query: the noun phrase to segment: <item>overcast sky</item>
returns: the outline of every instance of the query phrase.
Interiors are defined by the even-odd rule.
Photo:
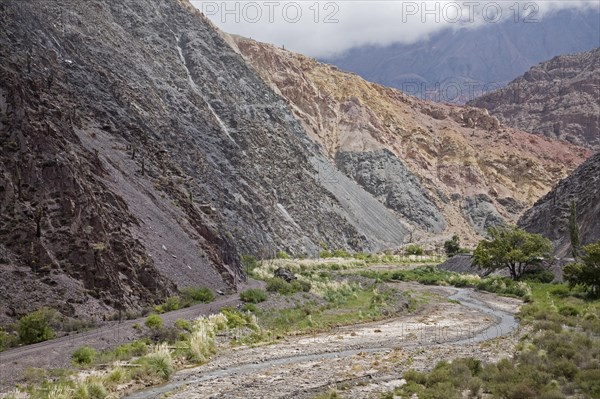
[[[398,1],[394,0],[352,1],[303,0],[291,1],[263,0],[251,1],[241,0],[190,1],[218,26],[226,32],[238,34],[258,40],[275,44],[314,57],[327,57],[341,53],[353,47],[368,44],[385,45],[397,42],[410,43],[425,39],[429,35],[447,27],[454,28],[465,27],[476,29],[484,24],[497,23],[534,23],[549,13],[566,8],[578,8],[588,12],[600,8],[598,0],[533,1],[478,1],[474,0],[442,1]]]

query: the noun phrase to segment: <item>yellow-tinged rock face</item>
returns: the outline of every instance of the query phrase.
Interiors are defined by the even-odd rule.
[[[337,68],[273,46],[236,36],[231,38],[243,56],[276,91],[287,99],[295,115],[312,138],[322,146],[329,157],[336,159],[340,153],[351,152],[365,153],[380,150],[389,150],[417,177],[448,222],[445,234],[456,233],[473,240],[478,238],[475,218],[481,203],[496,209],[499,215],[512,223],[540,197],[547,193],[556,182],[563,178],[592,154],[588,150],[506,127],[485,110],[434,103],[407,96],[399,91],[368,82],[354,74],[341,71]]]

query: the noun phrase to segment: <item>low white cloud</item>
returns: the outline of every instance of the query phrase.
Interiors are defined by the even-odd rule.
[[[315,57],[330,56],[341,53],[353,47],[370,44],[385,45],[398,42],[413,43],[445,28],[469,27],[474,28],[491,23],[535,23],[550,13],[563,9],[574,8],[597,12],[600,6],[597,0],[529,1],[477,1],[473,0],[447,1],[350,1],[304,0],[290,1],[264,0],[232,0],[224,1],[192,0],[191,2],[223,30],[280,46]]]

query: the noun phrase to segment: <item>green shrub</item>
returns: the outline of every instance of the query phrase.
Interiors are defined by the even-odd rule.
[[[87,389],[89,396],[90,399],[104,399],[108,396],[108,392],[105,387],[101,384],[97,382],[93,382],[88,384],[87,385]]]
[[[506,399],[528,399],[536,397],[538,393],[534,386],[532,386],[532,382],[528,381],[523,381],[510,388],[509,392]]]
[[[292,287],[295,292],[308,292],[311,290],[312,286],[310,282],[300,280],[296,280],[291,283]]]
[[[556,333],[560,332],[562,329],[562,325],[559,323],[549,320],[543,320],[536,322],[534,325],[534,330],[547,331],[552,331]]]
[[[293,290],[290,283],[289,283],[283,279],[278,277],[276,277],[267,279],[267,284],[266,289],[270,292],[276,292],[285,295],[293,293]]]
[[[185,319],[177,319],[175,323],[175,327],[189,332],[192,330],[192,326],[190,321]]]
[[[579,314],[579,312],[575,307],[567,305],[562,307],[559,310],[559,314],[563,315],[564,316],[578,316]]]
[[[561,298],[565,298],[571,295],[571,292],[569,288],[563,285],[559,286],[557,286],[557,287],[550,290],[550,294],[557,297]]]
[[[576,364],[569,360],[565,359],[561,359],[554,362],[551,370],[555,377],[564,377],[571,381],[575,377],[578,372],[578,368]]]
[[[168,298],[167,298],[166,302],[162,305],[163,309],[168,312],[171,311],[179,310],[180,308],[180,298],[177,296],[173,296]]]
[[[252,303],[258,303],[263,302],[267,299],[268,295],[264,290],[260,289],[249,289],[240,293],[240,298],[243,302]]]
[[[15,345],[15,337],[11,334],[8,333],[1,329],[0,330],[0,352],[6,349]]]
[[[88,388],[86,384],[84,383],[79,383],[75,388],[73,394],[73,398],[76,399],[90,399],[90,396]]]
[[[408,255],[423,255],[424,252],[422,247],[418,245],[414,244],[412,244],[406,247],[405,254]]]
[[[174,372],[171,357],[163,354],[153,354],[155,355],[149,356],[148,363],[156,374],[164,380],[167,381],[169,380]]]
[[[215,297],[214,293],[210,289],[205,287],[197,288],[188,287],[182,290],[182,293],[185,299],[193,302],[208,303],[214,301]]]
[[[255,319],[253,319],[253,315],[249,313],[242,313],[234,309],[230,308],[224,308],[221,312],[226,316],[227,320],[227,327],[233,329],[243,327],[247,327],[252,329],[256,329],[258,327],[255,323]]]
[[[542,269],[543,270],[528,271],[523,274],[523,279],[529,281],[544,283],[550,283],[554,280],[555,276],[552,272],[548,270]]]
[[[119,360],[125,360],[135,356],[142,356],[148,353],[148,347],[146,342],[138,340],[131,343],[127,343],[119,346],[113,352],[114,356]]]
[[[371,258],[371,254],[368,254],[363,252],[359,252],[354,254],[354,258],[358,260],[366,260],[370,258]]]
[[[320,252],[319,255],[320,258],[332,258],[334,254],[327,250],[324,250]]]
[[[241,311],[246,312],[256,313],[258,311],[258,307],[255,304],[251,303],[244,303],[242,307],[241,306]]]
[[[146,327],[147,327],[151,329],[158,329],[162,328],[163,324],[163,320],[160,316],[156,314],[152,314],[146,318],[145,323]]]
[[[476,398],[480,397],[479,393],[481,389],[483,386],[483,381],[479,378],[475,377],[471,377],[467,382],[466,387],[470,392],[470,396],[468,397],[472,397]]]
[[[55,337],[55,331],[51,328],[50,323],[56,313],[55,311],[47,308],[43,308],[22,317],[18,322],[17,329],[19,342],[23,344],[31,344],[48,340]]]
[[[565,396],[560,390],[556,389],[551,389],[553,390],[549,390],[543,393],[543,398],[546,399],[565,399]]]
[[[425,385],[427,382],[427,374],[422,372],[416,371],[411,369],[404,373],[403,377],[407,382],[411,382],[411,381],[421,385]]]
[[[575,380],[577,387],[590,396],[596,398],[600,397],[600,369],[596,368],[594,369],[581,370],[578,374]]]
[[[334,251],[333,256],[333,257],[346,258],[350,258],[351,256],[348,252],[342,249],[338,249]]]
[[[95,359],[97,353],[95,349],[87,346],[84,346],[79,348],[72,353],[72,360],[74,364],[81,365],[89,365],[93,363]]]
[[[278,251],[276,255],[276,258],[279,259],[288,259],[291,257],[284,251]]]
[[[582,322],[581,323],[581,327],[582,327],[584,331],[598,335],[600,335],[600,319],[597,318],[597,316],[594,318],[595,315],[592,315],[588,313],[584,317]]]
[[[125,371],[122,367],[118,367],[114,369],[113,369],[108,375],[105,380],[108,386],[113,386],[120,383],[125,382],[126,378],[128,377]]]
[[[268,292],[275,292],[279,293],[283,295],[288,295],[293,294],[297,292],[309,292],[311,288],[311,284],[305,281],[295,280],[289,283],[283,279],[278,277],[266,279],[267,284],[266,288]]]
[[[182,338],[182,333],[177,327],[172,326],[170,327],[164,327],[160,328],[152,329],[148,332],[147,336],[152,342],[157,343],[168,343],[173,344]]]
[[[245,319],[243,314],[234,309],[226,308],[227,309],[222,309],[222,313],[226,316],[227,320],[227,327],[232,329],[244,327],[247,323],[246,319]]]

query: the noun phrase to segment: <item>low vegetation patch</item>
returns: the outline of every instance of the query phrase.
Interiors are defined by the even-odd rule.
[[[289,295],[293,294],[297,292],[309,292],[312,286],[309,281],[301,280],[295,280],[290,283],[281,278],[277,277],[273,277],[266,280],[267,284],[266,288],[268,292],[275,292],[284,295]]]
[[[161,328],[163,325],[163,318],[156,314],[152,315],[148,316],[145,321],[145,325],[147,328],[156,330]]]
[[[72,360],[74,364],[79,365],[91,365],[94,361],[97,353],[95,349],[87,346],[79,348],[73,352],[72,356]]]
[[[243,302],[256,304],[257,303],[263,302],[267,299],[268,295],[264,290],[260,289],[249,289],[240,293],[240,298]]]
[[[43,308],[24,316],[18,321],[17,326],[18,341],[22,344],[31,344],[45,341],[53,338],[57,335],[51,325],[52,321],[57,318],[57,312],[52,309],[47,308]]]
[[[154,307],[154,311],[160,314],[181,309],[186,308],[199,303],[209,303],[215,300],[215,294],[209,289],[205,287],[189,287],[183,289],[181,292],[181,296],[174,296],[170,297],[163,303]]]
[[[175,342],[171,344],[164,342],[154,345],[146,341],[137,341],[120,346],[114,350],[99,352],[89,347],[82,347],[75,350],[72,355],[73,364],[87,369],[84,374],[66,373],[51,379],[49,373],[42,369],[39,378],[29,378],[31,385],[17,387],[13,396],[37,399],[77,399],[116,398],[122,395],[122,386],[135,381],[144,385],[160,384],[170,380],[177,369],[183,367],[188,367],[206,362],[217,352],[216,334],[236,328],[236,336],[240,337],[242,333],[249,335],[259,330],[255,316],[248,313],[241,313],[231,309],[226,309],[221,313],[207,317],[200,317],[192,322],[180,324],[182,331]]]
[[[484,365],[473,359],[457,359],[451,363],[439,362],[432,371],[423,373],[411,370],[403,374],[408,383],[392,393],[406,398],[415,394],[420,398],[480,398],[484,394],[492,398],[567,398],[571,397],[592,398],[600,397],[600,301],[592,298],[584,291],[570,291],[567,286],[533,282],[531,286],[531,302],[522,306],[520,314],[521,322],[532,327],[530,334],[523,337],[517,348],[517,352],[512,359],[504,359],[497,363]]]
[[[468,287],[499,294],[524,298],[529,298],[531,291],[530,285],[526,282],[520,281],[515,281],[509,278],[499,277],[492,277],[482,278],[476,275],[465,275],[447,271],[440,270],[433,266],[422,266],[409,270],[387,271],[375,271],[369,270],[361,271],[359,274],[363,276],[386,282],[399,281],[412,281],[427,285],[435,285],[463,287]]]

